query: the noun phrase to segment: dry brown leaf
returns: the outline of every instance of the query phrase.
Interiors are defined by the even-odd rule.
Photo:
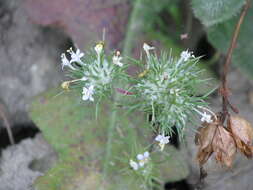
[[[246,157],[251,158],[253,155],[252,145],[253,135],[253,129],[251,125],[248,121],[243,118],[239,116],[230,116],[229,120],[228,121],[228,128],[231,132],[235,140],[236,144],[238,148]]]
[[[222,164],[226,165],[227,167],[231,167],[233,162],[236,151],[236,145],[231,133],[222,126],[218,126],[212,142],[212,147],[215,154],[215,156],[216,160]]]

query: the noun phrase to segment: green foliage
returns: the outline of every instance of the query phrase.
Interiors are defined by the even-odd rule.
[[[211,26],[215,24],[223,22],[229,19],[238,13],[240,9],[243,5],[245,1],[246,0],[192,0],[192,6],[196,17],[201,20],[202,23],[206,26]]]
[[[161,183],[161,185],[168,181],[175,181],[184,178],[188,175],[188,170],[179,153],[174,148],[169,146],[165,147],[164,152],[153,152],[150,162],[152,163],[153,169],[146,178],[137,174],[129,165],[129,159],[134,159],[137,153],[143,152],[147,150],[146,143],[152,136],[149,126],[144,122],[142,117],[136,117],[136,114],[131,115],[127,115],[120,111],[116,119],[115,128],[110,130],[111,117],[110,116],[113,108],[108,104],[103,104],[100,110],[98,120],[95,120],[94,114],[95,110],[94,106],[88,105],[84,106],[79,103],[79,95],[73,91],[57,97],[53,98],[60,90],[56,89],[38,96],[33,102],[30,112],[30,116],[42,132],[46,140],[51,144],[58,154],[59,160],[56,165],[43,176],[38,178],[35,183],[35,188],[39,190],[78,190],[85,189],[89,190],[98,189],[139,189],[143,187],[144,180],[148,180],[155,179]]]
[[[247,73],[249,77],[253,78],[253,63],[252,65],[253,56],[252,52],[253,46],[253,37],[252,39],[253,29],[252,25],[253,17],[253,7],[251,6],[246,15],[243,23],[242,24],[235,50],[234,51],[232,57],[232,63],[236,64],[238,68]],[[234,29],[239,18],[237,17],[233,17],[233,18],[225,22],[212,27],[208,28],[208,38],[211,43],[221,52],[225,54],[227,51],[231,42],[231,40],[233,33]]]
[[[197,18],[201,20],[204,25],[209,27],[206,28],[208,36],[208,39],[213,46],[221,53],[226,54],[230,45],[233,33],[237,22],[239,18],[239,13],[241,9],[245,2],[245,0],[214,0],[210,1],[200,0],[193,0],[192,4],[194,12]],[[243,23],[241,27],[238,40],[234,51],[232,57],[232,61],[238,68],[247,73],[250,78],[253,78],[253,66],[251,62],[253,58],[251,50],[252,50],[253,46],[252,32],[253,32],[252,22],[253,18],[253,10],[252,5],[247,13]]]
[[[180,158],[180,154],[171,146],[166,146],[162,153],[158,147],[158,143],[154,141],[152,126],[158,127],[157,133],[172,133],[171,128],[175,124],[178,128],[179,133],[182,137],[183,130],[193,113],[204,114],[198,110],[203,108],[205,96],[198,97],[196,86],[205,82],[199,78],[200,71],[196,66],[197,59],[192,57],[191,53],[186,51],[185,55],[176,60],[170,55],[163,54],[159,57],[146,51],[147,57],[146,64],[141,64],[144,60],[132,61],[139,64],[143,70],[148,72],[141,77],[132,78],[124,72],[128,67],[126,58],[121,62],[120,53],[106,54],[100,43],[95,48],[88,52],[80,59],[73,61],[73,57],[77,56],[77,52],[70,51],[71,62],[65,59],[65,63],[70,69],[69,75],[72,80],[65,83],[64,88],[73,90],[66,95],[51,99],[58,92],[54,90],[35,99],[30,114],[32,118],[40,128],[48,142],[52,145],[59,155],[59,161],[47,174],[36,181],[35,185],[38,190],[101,189],[150,189],[158,183],[157,189],[161,189],[165,182],[178,180],[188,176],[188,169]],[[155,23],[159,23],[155,16],[166,7],[167,11],[171,12],[178,25],[181,18],[176,6],[170,8],[168,1],[157,3],[153,1],[138,0],[134,1],[133,10],[127,32],[123,50],[124,54],[129,55],[137,36],[134,21],[139,17],[145,18],[138,20],[141,27],[153,28]],[[129,160],[137,160],[136,155],[150,150],[150,157],[145,167],[136,171],[130,167]],[[143,114],[138,113],[141,117],[136,117],[136,113],[131,112],[134,108],[119,110],[118,105],[128,108],[121,101],[123,97],[126,98],[144,113],[153,115],[152,123],[145,123]],[[87,99],[96,102],[97,106],[85,102],[85,106],[81,103],[80,92],[82,88],[85,96],[94,95],[94,98]],[[121,86],[130,88],[133,94],[129,96],[116,94],[115,89]],[[86,95],[86,90],[92,86],[95,88],[93,93]],[[155,18],[152,22],[148,22],[150,18]],[[101,100],[106,96],[106,103]],[[129,87],[125,84],[131,80]],[[174,44],[174,39],[168,40]],[[160,36],[165,37],[160,32]],[[98,110],[98,101],[100,105]]]
[[[133,87],[133,91],[137,99],[135,100],[134,107],[141,111],[145,111],[147,114],[152,115],[152,124],[158,124],[156,130],[161,133],[165,132],[169,134],[173,133],[172,127],[176,126],[180,136],[183,136],[186,125],[194,115],[201,105],[206,107],[205,96],[199,96],[197,89],[197,86],[208,83],[206,81],[199,78],[201,71],[197,65],[199,59],[192,57],[191,52],[184,51],[179,59],[174,58],[170,55],[163,53],[159,57],[155,54],[147,52],[146,64],[142,65],[144,72],[136,81]],[[186,57],[183,57],[185,53]]]
[[[171,33],[168,36],[168,28],[161,17],[161,13],[163,12],[170,15],[171,19],[177,23],[177,30],[181,25],[181,17],[180,12],[178,6],[178,0],[163,0],[158,2],[151,0],[133,0],[133,7],[129,22],[123,49],[123,55],[131,55],[132,48],[136,46],[140,46],[135,43],[146,37],[151,40],[155,40],[161,42],[165,46],[169,48],[173,48],[174,53],[178,53],[182,50],[179,46],[175,37],[180,35],[180,32],[172,28],[175,33]]]
[[[86,89],[93,88],[95,101],[97,102],[101,101],[102,98],[107,97],[112,95],[114,90],[113,87],[118,81],[125,80],[126,76],[123,71],[126,67],[126,63],[124,67],[120,60],[123,59],[119,55],[117,56],[112,54],[108,55],[104,53],[103,44],[98,44],[94,47],[101,48],[101,52],[98,54],[93,48],[89,51],[85,52],[85,56],[83,56],[77,61],[73,61],[73,59],[64,67],[68,66],[68,76],[73,80],[67,81],[68,85],[65,89],[74,89],[80,91],[85,87]],[[76,54],[73,50],[69,51],[72,57],[75,53]],[[115,57],[117,62],[114,61]],[[122,65],[120,66],[116,64]]]

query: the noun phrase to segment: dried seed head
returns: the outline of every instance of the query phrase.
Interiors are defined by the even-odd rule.
[[[236,151],[236,145],[234,140],[230,132],[223,126],[218,126],[212,142],[212,147],[215,154],[215,156],[216,160],[222,164],[226,165],[227,167],[231,167],[233,162]]]
[[[228,120],[228,128],[231,132],[235,140],[236,144],[238,148],[246,157],[251,158],[253,155],[252,145],[253,135],[253,129],[251,125],[248,121],[243,118],[239,116],[230,116]]]
[[[200,146],[197,155],[197,159],[200,165],[201,165],[205,164],[213,153],[215,154],[215,157],[218,162],[228,167],[231,167],[233,162],[236,151],[236,144],[231,133],[225,127],[221,125],[216,121],[212,123],[202,123],[203,127],[199,128],[197,133],[195,137],[195,143]]]

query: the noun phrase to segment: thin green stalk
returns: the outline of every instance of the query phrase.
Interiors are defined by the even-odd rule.
[[[117,96],[116,94],[114,103],[113,105],[110,123],[108,130],[107,136],[106,151],[105,160],[103,168],[103,173],[104,177],[106,177],[108,172],[108,168],[111,157],[112,145],[113,133],[115,129],[116,125],[117,110],[117,106],[116,101],[118,98],[118,94]]]
[[[108,169],[109,163],[111,159],[112,144],[113,134],[115,130],[116,126],[117,118],[117,103],[119,99],[119,94],[116,93],[114,98],[114,102],[112,107],[112,111],[110,120],[110,124],[107,132],[107,136],[106,151],[105,159],[103,167],[103,176],[104,180],[108,173]],[[133,6],[133,9],[130,16],[130,20],[128,25],[125,39],[124,44],[123,51],[123,55],[130,55],[132,47],[134,35],[134,29],[133,24],[138,16],[138,12],[139,8],[141,5],[142,0],[136,0]]]

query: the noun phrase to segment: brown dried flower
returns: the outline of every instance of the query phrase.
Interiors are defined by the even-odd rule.
[[[197,155],[197,159],[200,165],[204,165],[213,153],[214,153],[216,160],[220,163],[228,167],[231,167],[237,150],[237,147],[246,157],[251,158],[253,155],[253,147],[252,143],[253,139],[253,129],[248,121],[243,118],[239,116],[229,116],[227,123],[227,127],[221,124],[223,123],[220,117],[217,115],[218,119],[211,123],[203,123],[202,126],[198,129],[198,133],[196,133],[195,140],[196,145],[199,145],[199,149]]]
[[[218,126],[215,133],[212,143],[212,147],[215,154],[215,156],[216,160],[222,164],[226,165],[227,167],[231,167],[233,162],[236,151],[236,145],[234,140],[230,132],[223,126]]]
[[[212,143],[216,129],[216,125],[212,123],[209,124],[205,123],[204,122],[204,126],[199,128],[198,131],[198,133],[196,133],[195,140],[196,145],[199,145],[199,149],[197,155],[197,159],[200,165],[203,165],[209,158],[213,152]]]
[[[230,116],[228,120],[228,128],[231,132],[238,148],[246,157],[251,158],[253,155],[253,149],[252,145],[253,135],[253,129],[251,125],[248,121],[243,118],[239,116]]]

